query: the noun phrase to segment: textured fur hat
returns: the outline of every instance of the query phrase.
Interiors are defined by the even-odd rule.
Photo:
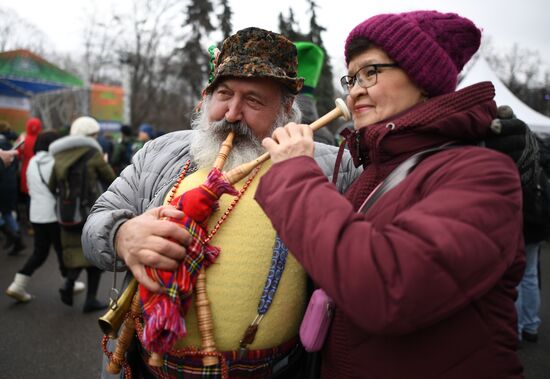
[[[214,64],[213,80],[205,89],[206,93],[211,93],[222,78],[230,77],[243,78],[270,78],[281,83],[296,95],[303,86],[303,78],[297,78],[297,50],[293,43],[280,34],[257,28],[251,27],[239,31],[225,40],[221,50]]]

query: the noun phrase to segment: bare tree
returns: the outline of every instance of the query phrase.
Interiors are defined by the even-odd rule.
[[[120,66],[118,56],[116,49],[119,35],[122,33],[122,26],[117,16],[106,18],[101,16],[94,3],[91,4],[92,8],[85,11],[85,15],[91,15],[86,19],[83,31],[83,40],[84,54],[82,58],[83,62],[83,68],[82,77],[86,83],[120,84]]]
[[[490,38],[484,40],[481,49],[481,53],[506,86],[519,98],[533,109],[543,113],[549,114],[550,110],[546,98],[550,92],[550,88],[548,84],[548,69],[544,72],[540,55],[537,51],[533,51],[525,48],[521,48],[515,43],[510,50],[504,51],[498,51],[494,47]]]
[[[229,4],[229,0],[221,0],[220,5],[222,9],[221,13],[218,14],[219,23],[222,34],[223,41],[231,35],[233,27],[231,19],[233,13]]]
[[[87,77],[90,82],[98,82],[120,84],[124,75],[128,75],[128,84],[131,123],[134,128],[145,121],[166,130],[173,130],[182,126],[184,102],[180,100],[180,104],[174,104],[173,97],[182,91],[182,83],[177,76],[179,69],[179,57],[174,52],[176,37],[174,33],[182,22],[181,2],[174,0],[133,0],[131,12],[125,13],[114,12],[109,18],[98,19],[90,18],[85,33],[85,53],[84,58],[87,69]]]
[[[156,115],[165,112],[174,112],[167,108],[166,100],[171,92],[177,92],[182,89],[177,80],[179,57],[173,52],[176,45],[176,39],[174,32],[181,16],[180,2],[173,0],[156,1],[146,0],[135,0],[133,16],[130,16],[131,34],[120,51],[123,63],[127,65],[130,71],[131,100],[131,115],[132,125],[138,125],[143,122],[155,123]],[[182,126],[177,120],[173,120],[170,125],[162,125],[166,129],[171,130]]]
[[[0,51],[20,49],[25,49],[30,50],[36,54],[42,54],[47,41],[44,33],[34,25],[22,18],[14,11],[10,9],[0,7]]]

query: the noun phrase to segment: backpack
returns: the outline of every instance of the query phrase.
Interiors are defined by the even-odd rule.
[[[538,242],[550,238],[550,186],[548,164],[550,160],[550,151],[544,140],[531,136],[535,140],[532,142],[535,147],[534,152],[534,164],[531,164],[531,169],[523,172],[521,176],[523,193],[523,204],[524,216],[525,238],[527,243]]]
[[[61,226],[69,228],[82,228],[89,214],[94,201],[93,190],[89,182],[87,172],[87,163],[96,153],[96,149],[91,149],[84,154],[68,168],[66,177],[62,179],[58,179],[55,197],[56,197],[56,214],[58,222]]]
[[[537,243],[550,238],[550,186],[549,177],[550,149],[543,139],[537,137],[524,122],[514,117],[506,117],[502,116],[497,122],[493,121],[490,127],[494,134],[483,141],[482,145],[508,155],[515,163],[520,175],[523,199],[523,217],[524,237],[527,244]],[[508,107],[499,107],[499,112]]]

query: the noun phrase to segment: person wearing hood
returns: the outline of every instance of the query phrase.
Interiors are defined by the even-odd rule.
[[[101,195],[102,191],[98,185],[108,186],[115,178],[115,173],[103,157],[102,149],[96,139],[100,129],[99,123],[93,118],[84,116],[76,119],[72,124],[70,130],[70,135],[57,140],[50,145],[49,152],[53,155],[55,163],[49,183],[49,187],[52,193],[56,192],[58,182],[65,179],[71,165],[91,151],[95,151],[86,162],[87,183],[90,188],[91,204]],[[86,300],[83,309],[85,313],[107,308],[107,304],[99,301],[96,297],[102,271],[89,263],[84,256],[81,245],[81,228],[70,228],[61,226],[61,240],[63,251],[63,260],[67,268],[67,277],[64,287],[60,290],[62,302],[72,306],[75,281],[84,267],[87,272],[88,284]]]
[[[23,145],[19,149],[20,153],[21,165],[20,190],[21,194],[27,195],[29,191],[28,189],[26,172],[30,161],[34,154],[35,149],[34,148],[38,135],[42,129],[42,124],[39,118],[30,118],[26,124],[26,132],[24,136],[24,141]]]
[[[42,129],[42,124],[39,118],[30,118],[26,124],[26,131],[18,139],[24,142],[18,149],[21,162],[19,184],[19,191],[20,195],[19,202],[24,204],[24,217],[19,213],[19,220],[23,220],[27,225],[30,235],[33,235],[33,230],[30,224],[29,214],[30,204],[27,181],[27,177],[26,173],[30,160],[34,155],[34,146],[38,135]]]
[[[491,121],[498,115],[491,82],[478,83],[456,91],[458,74],[479,48],[482,33],[473,22],[456,14],[432,11],[375,15],[354,27],[344,44],[348,72],[341,81],[354,122],[354,130],[346,138],[356,166],[363,166],[364,170],[342,197],[327,180],[313,158],[314,146],[311,128],[304,125],[290,123],[262,141],[274,163],[261,179],[255,197],[285,244],[315,282],[337,305],[322,354],[321,378],[522,378],[522,365],[517,355],[516,290],[525,266],[524,244],[522,230],[522,189],[518,168],[510,157],[476,144],[491,134]],[[399,175],[403,179],[389,191],[385,191]]]
[[[20,302],[29,302],[33,296],[27,290],[31,277],[36,270],[41,267],[48,257],[50,248],[52,245],[56,253],[60,272],[63,277],[67,277],[67,270],[63,262],[59,225],[55,213],[55,199],[48,187],[48,183],[54,163],[54,159],[48,151],[50,144],[59,138],[59,134],[54,130],[40,132],[34,142],[33,157],[29,160],[26,172],[28,191],[30,197],[29,218],[34,230],[34,251],[21,270],[16,273],[13,281],[7,289],[6,294]],[[76,282],[74,290],[75,294],[84,291],[85,285],[81,282]]]

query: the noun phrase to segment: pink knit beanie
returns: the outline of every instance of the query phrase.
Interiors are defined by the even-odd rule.
[[[372,17],[357,25],[348,35],[345,45],[345,51],[346,63],[349,64],[349,48],[352,41],[357,38],[365,38],[382,49],[408,74],[411,79],[431,96],[435,96],[455,91],[458,75],[462,68],[479,48],[481,36],[481,32],[470,20],[453,13],[442,13],[435,11],[415,11],[406,13],[392,14],[383,14]]]

